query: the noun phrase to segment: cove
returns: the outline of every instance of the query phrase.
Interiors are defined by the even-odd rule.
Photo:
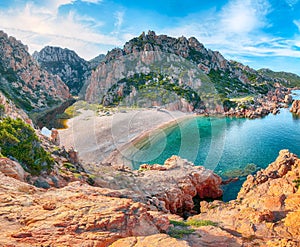
[[[289,109],[280,109],[280,113],[276,115],[269,115],[263,118],[257,119],[232,118],[226,117],[221,118],[213,117],[194,117],[185,119],[163,129],[155,133],[146,140],[135,145],[135,151],[130,153],[127,157],[131,162],[134,169],[138,169],[139,165],[145,163],[153,164],[157,163],[162,164],[168,158],[173,155],[177,155],[190,161],[197,165],[201,165],[212,170],[223,178],[227,178],[240,176],[240,179],[223,187],[224,193],[223,200],[228,201],[236,198],[238,192],[247,175],[258,169],[265,168],[277,158],[280,149],[287,149],[299,156],[300,154],[300,119],[289,112]],[[300,99],[300,90],[295,90],[293,95],[294,99]]]

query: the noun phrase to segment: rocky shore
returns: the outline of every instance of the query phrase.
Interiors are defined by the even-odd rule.
[[[83,181],[71,182],[62,188],[53,188],[47,189],[37,188],[24,182],[20,178],[1,170],[0,175],[0,220],[2,228],[0,235],[0,242],[1,246],[151,246],[178,246],[300,246],[299,217],[300,191],[297,187],[300,170],[300,158],[286,150],[282,150],[275,161],[264,170],[259,171],[254,175],[249,175],[240,192],[237,199],[226,203],[216,200],[209,203],[205,201],[192,200],[196,198],[216,198],[222,195],[220,187],[221,179],[212,172],[201,167],[196,167],[192,164],[175,156],[167,160],[164,166],[157,165],[153,166],[143,165],[140,171],[116,170],[109,166],[98,167],[99,173],[95,175],[95,186],[91,186]],[[197,205],[201,207],[201,213],[195,215],[194,209]],[[189,217],[186,221],[178,215]]]
[[[213,109],[209,109],[195,112],[199,115],[203,115],[205,116],[212,115],[220,115],[234,117],[243,117],[252,119],[257,118],[263,117],[269,114],[276,114],[280,112],[280,108],[287,108],[292,102],[292,97],[290,94],[291,90],[284,87],[279,87],[272,91],[269,91],[267,95],[261,95],[254,97],[250,97],[250,99],[240,100],[242,101],[236,101],[232,100],[231,104],[235,105],[231,107],[218,105]]]

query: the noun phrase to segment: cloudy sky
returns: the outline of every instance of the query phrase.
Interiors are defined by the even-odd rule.
[[[251,66],[256,69],[266,67],[270,68],[276,71],[287,71],[296,73],[300,75],[300,0],[212,0],[208,1],[200,0],[154,0],[148,1],[124,0],[0,0],[0,29],[20,40],[29,47],[30,52],[41,49],[47,45],[58,46],[74,50],[82,57],[88,60],[115,47],[120,47],[132,37],[140,35],[142,31],[154,30],[158,34],[165,34],[177,37],[184,35],[188,37],[194,36],[208,48],[219,51],[228,59],[236,60]]]

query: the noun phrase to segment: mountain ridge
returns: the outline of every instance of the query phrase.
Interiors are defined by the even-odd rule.
[[[66,48],[55,47],[49,46],[45,46],[42,50],[38,52],[36,50],[33,54],[33,57],[43,69],[47,70],[50,74],[58,75],[65,83],[69,88],[71,93],[78,95],[81,89],[86,81],[90,75],[91,71],[89,62],[78,56],[75,51],[70,50]]]
[[[5,96],[13,100],[17,106],[29,112],[45,110],[58,105],[62,102],[70,98],[69,90],[59,77],[48,73],[48,72],[40,68],[28,52],[28,47],[24,45],[19,41],[13,37],[9,37],[6,33],[0,30],[0,68],[1,90]]]
[[[85,98],[88,102],[99,103],[113,104],[113,101],[107,101],[106,94],[112,90],[119,81],[128,79],[128,83],[116,88],[113,98],[119,97],[125,95],[135,94],[140,88],[132,86],[131,78],[137,75],[161,72],[163,76],[170,76],[175,80],[179,80],[179,84],[187,84],[196,78],[191,78],[180,83],[180,73],[176,74],[175,69],[188,74],[195,70],[205,75],[200,79],[201,83],[194,83],[191,88],[198,93],[200,97],[205,97],[207,93],[200,84],[210,83],[211,91],[208,93],[220,96],[221,102],[231,98],[252,95],[265,95],[271,90],[275,90],[276,85],[287,86],[292,86],[300,85],[300,81],[295,83],[290,83],[285,77],[279,76],[274,77],[261,71],[257,71],[247,66],[235,61],[229,61],[224,58],[220,52],[208,49],[194,37],[187,38],[183,37],[175,38],[164,35],[156,35],[154,31],[149,31],[148,34],[143,33],[127,42],[122,48],[116,48],[108,52],[102,63],[92,72],[91,79],[87,87]],[[165,70],[160,70],[155,67],[154,63],[163,63],[174,58],[158,58],[163,54],[169,54],[171,56],[177,56],[179,60],[183,58],[186,63],[190,62],[191,69],[186,69],[182,71],[181,65],[174,65],[178,67],[167,74]],[[131,89],[129,93],[123,92],[123,87]],[[152,81],[157,79],[152,77]]]

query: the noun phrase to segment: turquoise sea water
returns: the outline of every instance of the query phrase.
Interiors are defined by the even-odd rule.
[[[288,149],[292,152],[300,156],[300,119],[292,115],[288,109],[281,109],[280,114],[276,115],[271,114],[263,118],[254,120],[237,118],[196,117],[187,119],[153,135],[148,141],[144,142],[139,151],[134,153],[130,157],[136,170],[140,164],[145,163],[162,163],[172,155],[178,155],[198,165],[202,165],[214,171],[223,177],[231,177],[232,172],[245,172],[244,170],[248,164],[255,164],[257,169],[264,168],[276,159],[281,149]],[[245,178],[245,176],[238,181],[230,184],[223,187],[224,191],[223,201],[227,201],[235,198]],[[293,97],[300,99],[300,91],[294,91],[298,94]]]

